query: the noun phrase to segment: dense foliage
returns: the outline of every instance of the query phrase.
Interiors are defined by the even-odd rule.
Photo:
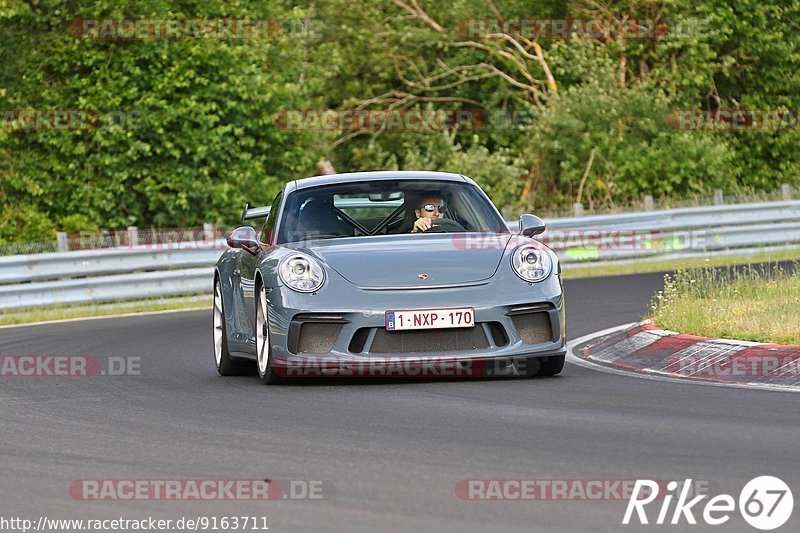
[[[694,129],[675,127],[676,111],[740,110],[800,110],[800,34],[792,27],[800,15],[800,0],[702,0],[587,0],[530,2],[525,0],[323,0],[302,2],[114,0],[11,0],[0,3],[0,241],[45,239],[57,230],[235,223],[243,203],[266,204],[285,181],[315,174],[320,160],[329,160],[337,171],[384,169],[426,169],[462,172],[478,180],[501,207],[516,211],[583,203],[588,207],[621,205],[646,195],[677,197],[717,188],[773,190],[783,183],[800,184],[798,122],[776,130],[719,131],[719,126]],[[270,33],[257,39],[99,39],[80,34],[80,19],[229,19],[270,20]],[[649,38],[619,38],[614,34],[560,37],[520,35],[488,20],[579,19],[658,22]],[[471,116],[471,121],[447,120],[433,131],[407,127],[329,129],[317,122],[288,123],[286,112],[318,117],[318,110],[396,112],[395,116]],[[86,128],[27,128],[19,119],[20,111],[73,110],[90,114]]]

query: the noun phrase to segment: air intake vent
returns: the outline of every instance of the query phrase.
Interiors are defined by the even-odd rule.
[[[508,338],[506,334],[505,330],[503,326],[500,322],[489,322],[488,325],[495,344],[496,346],[501,347],[508,345]]]
[[[342,328],[342,323],[324,323],[306,322],[301,325],[298,344],[298,353],[322,354],[330,352],[332,350]]]
[[[352,353],[361,353],[365,350],[366,344],[368,337],[371,328],[359,328],[353,336],[349,345],[348,350]]]
[[[462,351],[488,348],[489,344],[481,326],[476,325],[476,327],[468,328],[453,328],[434,330],[410,331],[387,331],[381,328],[377,329],[374,340],[369,348],[369,353],[395,353],[402,354],[409,353],[432,352]]]
[[[535,344],[554,341],[550,317],[548,312],[532,312],[534,313],[516,314],[511,316],[514,325],[520,338],[527,344]]]

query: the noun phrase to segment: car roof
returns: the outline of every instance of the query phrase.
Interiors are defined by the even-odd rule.
[[[354,182],[388,180],[423,180],[469,182],[470,180],[459,174],[429,171],[369,171],[317,176],[302,179],[294,181],[294,185],[296,189],[303,189],[316,186]]]

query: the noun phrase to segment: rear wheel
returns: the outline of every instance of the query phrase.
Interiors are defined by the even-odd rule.
[[[272,368],[272,359],[268,319],[269,315],[265,288],[261,285],[256,292],[256,335],[257,367],[259,376],[264,384],[274,384],[281,383],[285,381],[275,374]]]
[[[228,349],[223,299],[220,281],[216,279],[214,285],[213,314],[213,340],[215,363],[218,373],[223,376],[240,375],[247,373],[249,365],[247,361],[236,360],[232,358]]]

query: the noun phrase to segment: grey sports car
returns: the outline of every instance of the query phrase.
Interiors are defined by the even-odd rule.
[[[538,376],[559,374],[564,364],[566,336],[563,291],[559,261],[553,251],[532,238],[546,230],[542,219],[532,215],[521,215],[518,234],[512,234],[495,206],[473,180],[459,174],[391,171],[354,173],[313,177],[289,182],[268,207],[244,208],[243,221],[264,219],[258,231],[250,226],[239,227],[226,238],[229,246],[215,266],[213,322],[215,363],[222,376],[252,372],[253,361],[263,383],[278,383],[300,377],[325,376]]]

